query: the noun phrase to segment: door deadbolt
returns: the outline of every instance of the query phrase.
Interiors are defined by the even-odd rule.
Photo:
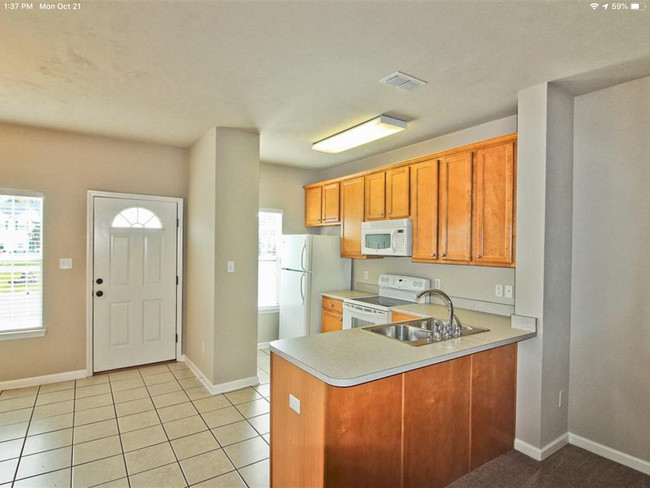
[[[96,294],[96,296],[99,297],[103,296],[103,291],[99,290],[101,291],[97,291]]]

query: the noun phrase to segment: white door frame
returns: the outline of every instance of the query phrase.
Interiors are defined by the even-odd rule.
[[[183,205],[183,198],[110,192],[90,190],[87,193],[87,260],[86,265],[87,271],[86,298],[86,333],[87,337],[86,344],[86,370],[87,376],[92,376],[94,367],[93,349],[94,295],[94,205],[96,197],[118,198],[147,201],[162,201],[175,203],[177,207],[178,222],[177,231],[177,271],[178,281],[176,297],[176,332],[178,339],[176,345],[176,360],[180,360],[182,356],[183,306]]]

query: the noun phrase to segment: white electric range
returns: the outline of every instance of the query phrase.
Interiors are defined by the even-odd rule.
[[[418,293],[430,288],[430,279],[407,276],[385,274],[379,276],[379,295],[373,296],[344,299],[343,308],[343,329],[390,323],[392,319],[391,307],[416,303],[428,303],[429,298],[415,299]]]

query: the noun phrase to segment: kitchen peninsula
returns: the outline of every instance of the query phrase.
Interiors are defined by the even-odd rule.
[[[335,486],[402,487],[421,486],[442,487],[478,466],[512,448],[514,437],[516,368],[516,342],[533,337],[535,332],[512,328],[510,317],[458,309],[457,314],[463,324],[487,328],[488,332],[415,347],[358,328],[272,342],[271,473],[273,486]],[[413,304],[397,310],[408,314],[441,318],[446,317],[446,307],[430,304]]]

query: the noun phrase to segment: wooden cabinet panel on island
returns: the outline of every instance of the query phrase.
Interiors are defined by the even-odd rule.
[[[438,160],[430,160],[412,165],[410,169],[411,179],[411,213],[413,221],[412,256],[413,261],[437,261],[438,243]]]
[[[477,150],[475,163],[473,237],[474,259],[479,263],[490,263],[500,265],[511,265],[514,261],[513,243],[515,238],[514,234],[515,208],[514,202],[515,184],[514,142],[505,143]]]
[[[420,318],[419,316],[409,314],[401,312],[393,311],[392,314],[392,322],[402,321],[407,320],[412,320]]]
[[[365,258],[361,253],[361,223],[364,219],[364,176],[341,181],[341,217],[342,225],[341,256],[345,258]]]
[[[354,386],[344,388],[328,385],[272,352],[271,361],[271,487],[295,486],[326,487],[352,486],[367,487],[422,487],[441,488],[473,469],[512,448],[514,442],[516,362],[516,344],[511,344]],[[289,394],[300,401],[300,412],[292,410],[289,405]]]
[[[439,242],[440,254],[439,258],[441,262],[469,263],[471,259],[472,233],[472,152],[464,152],[440,159],[439,188]]]
[[[409,179],[410,169],[407,165],[403,167],[386,171],[386,207],[387,217],[391,219],[408,218],[410,214],[410,198],[409,191],[410,183]]]

